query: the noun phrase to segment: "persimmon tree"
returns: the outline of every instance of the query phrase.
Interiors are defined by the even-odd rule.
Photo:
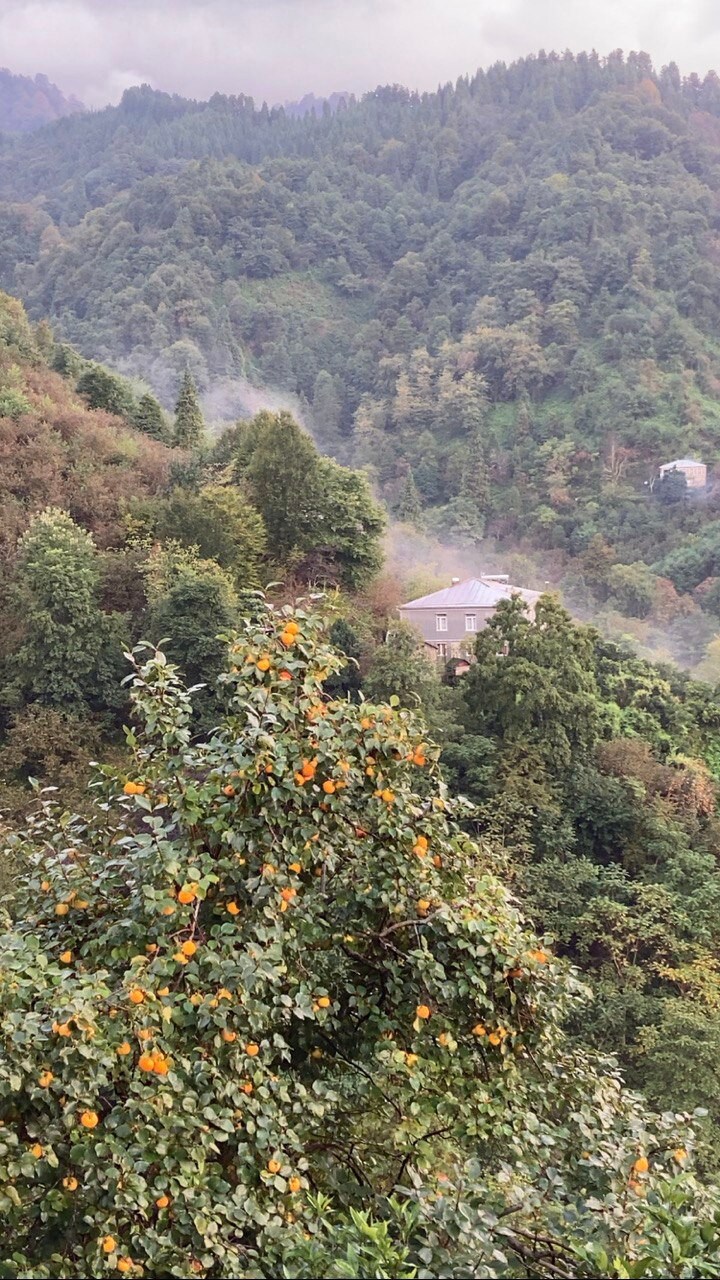
[[[399,1276],[606,1275],[620,1258],[621,1274],[718,1274],[715,1204],[687,1170],[692,1137],[683,1118],[654,1119],[608,1066],[567,1048],[561,1022],[584,994],[579,983],[523,925],[486,852],[463,833],[419,720],[407,710],[327,699],[322,684],[344,661],[326,643],[321,618],[263,607],[229,643],[225,718],[202,743],[189,736],[191,697],[162,653],[145,647],[133,655],[131,769],[99,769],[93,818],[80,820],[49,804],[9,845],[30,869],[15,894],[0,967],[0,1200],[3,1246],[0,1274],[8,1276]]]

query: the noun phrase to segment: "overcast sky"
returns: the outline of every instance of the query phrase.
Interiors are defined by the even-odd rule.
[[[0,64],[27,75],[41,72],[92,107],[116,101],[127,86],[141,82],[201,99],[216,91],[247,94],[274,103],[312,91],[319,94],[346,89],[358,93],[390,81],[424,89],[500,59],[508,60],[539,49],[647,49],[659,67],[674,59],[684,72],[720,69],[720,0],[546,0],[0,0]]]

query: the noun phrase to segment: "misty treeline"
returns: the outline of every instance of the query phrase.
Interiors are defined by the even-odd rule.
[[[693,666],[704,660],[717,621],[717,493],[699,503],[674,490],[649,489],[659,463],[697,453],[712,469],[717,457],[718,268],[712,253],[720,134],[720,86],[715,75],[682,79],[674,66],[655,72],[647,55],[540,55],[466,77],[429,95],[383,88],[320,118],[293,119],[241,96],[194,103],[142,88],[127,91],[121,104],[0,145],[0,280],[85,354],[147,377],[170,409],[180,375],[189,367],[202,393],[217,378],[241,377],[294,396],[323,449],[347,464],[366,467],[393,514],[424,524],[431,532],[473,546],[486,537],[529,552],[538,577],[562,586],[575,608],[602,612],[606,625],[631,632],[648,650]],[[702,527],[708,552],[688,574],[672,554]]]

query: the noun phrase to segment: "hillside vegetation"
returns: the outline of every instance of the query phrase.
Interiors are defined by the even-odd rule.
[[[216,95],[207,105],[133,89],[119,106],[0,143],[0,277],[26,300],[0,293],[0,866],[7,941],[0,979],[0,1276],[301,1276],[538,1279],[719,1276],[720,970],[720,547],[717,182],[720,171],[720,81],[655,73],[646,57],[540,56],[420,97],[392,88],[303,119]],[[459,545],[478,571],[492,555],[528,586],[562,586],[576,619],[548,592],[529,618],[517,599],[504,602],[476,641],[468,674],[427,658],[397,605],[440,584],[423,563],[440,538]],[[294,396],[314,435],[283,409],[208,428],[202,406],[237,400],[233,379]],[[677,476],[655,482],[658,463],[696,451],[710,466],[709,490],[693,496]],[[387,513],[395,517],[391,555],[416,561],[396,574],[382,563]],[[613,630],[694,669],[647,660]]]
[[[464,803],[449,798],[421,720],[389,705],[353,705],[324,688],[343,663],[326,641],[324,621],[301,608],[273,611],[257,602],[241,633],[232,635],[220,677],[226,705],[211,736],[191,737],[189,694],[164,655],[144,646],[133,656],[133,729],[124,766],[99,771],[94,813],[81,821],[48,806],[7,846],[26,866],[13,901],[0,1003],[6,1050],[0,1059],[0,1141],[11,1177],[1,1185],[7,1273],[45,1277],[82,1275],[364,1277],[570,1277],[716,1275],[720,1253],[718,1193],[691,1172],[693,1135],[687,1115],[655,1116],[620,1084],[613,1063],[570,1042],[562,1026],[586,997],[576,978],[523,923],[498,875],[499,858],[463,832]]]
[[[29,777],[83,788],[85,765],[101,739],[119,745],[128,698],[122,688],[123,650],[140,638],[172,636],[168,653],[180,660],[186,677],[210,682],[198,706],[199,721],[217,714],[214,682],[226,649],[217,637],[239,623],[243,593],[278,577],[359,591],[380,567],[383,520],[363,477],[318,454],[310,438],[286,415],[263,414],[231,429],[213,448],[208,440],[191,376],[181,379],[174,422],[142,385],[132,384],[56,342],[46,324],[31,326],[19,301],[0,294],[0,809],[27,804],[22,785]]]
[[[713,74],[682,80],[673,65],[656,74],[647,56],[544,55],[480,72],[430,95],[386,88],[319,118],[294,119],[241,97],[195,103],[142,89],[128,91],[119,107],[61,122],[53,130],[0,147],[0,278],[87,354],[146,375],[169,404],[177,375],[189,364],[200,384],[234,373],[300,396],[323,447],[345,461],[368,466],[390,508],[452,539],[477,544],[485,537],[532,553],[529,575],[563,584],[576,605],[631,617],[637,638],[692,665],[702,659],[717,619],[717,493],[697,504],[674,490],[648,492],[659,462],[697,452],[712,468],[719,458],[717,193],[720,177],[720,83]],[[701,576],[678,571],[674,553],[710,524]]]

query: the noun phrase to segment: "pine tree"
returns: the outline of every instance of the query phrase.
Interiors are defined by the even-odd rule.
[[[480,431],[476,428],[468,440],[467,451],[461,479],[461,496],[472,501],[477,506],[479,514],[485,514],[488,506],[490,488],[484,443]]]
[[[404,485],[399,500],[397,508],[397,515],[399,520],[417,524],[422,517],[422,510],[419,492],[416,485],[412,469],[408,469]]]
[[[163,441],[168,441],[168,431],[164,413],[161,406],[154,396],[146,393],[140,398],[133,416],[133,424],[138,430],[155,439]]]
[[[174,444],[178,447],[188,449],[197,447],[203,439],[205,427],[195,383],[190,371],[186,369],[182,382],[175,410]]]

